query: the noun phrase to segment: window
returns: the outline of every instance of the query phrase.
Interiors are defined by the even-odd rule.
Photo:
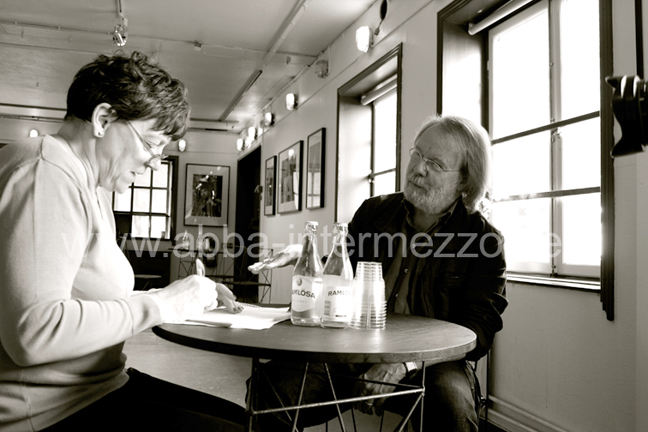
[[[175,213],[175,167],[177,163],[177,157],[170,157],[162,162],[158,171],[149,170],[143,175],[138,177],[125,193],[121,194],[113,193],[113,208],[117,225],[118,237],[127,234],[134,238],[151,238],[169,240],[173,238],[172,230]]]
[[[612,19],[611,0],[454,0],[438,13],[437,109],[440,113],[461,115],[481,123],[491,132],[495,163],[491,213],[493,222],[506,236],[507,259],[510,281],[600,292],[602,306],[609,320],[614,320],[614,168],[609,153],[614,144],[613,127],[612,92],[601,78],[612,75]],[[498,12],[519,8],[503,18]]]
[[[369,196],[374,196],[396,192],[396,126],[397,96],[396,89],[392,89],[387,93],[372,102],[373,108],[373,127],[371,153],[371,166],[368,178],[369,184]]]
[[[599,277],[600,271],[602,228],[601,222],[600,129],[600,75],[598,2],[591,0],[543,0],[489,30],[490,130],[492,136],[494,165],[492,221],[503,233],[506,239],[507,264],[510,270],[554,276]]]
[[[338,89],[338,122],[336,146],[336,185],[335,216],[337,221],[349,221],[365,199],[373,196],[392,193],[400,190],[400,72],[403,46],[399,45]]]

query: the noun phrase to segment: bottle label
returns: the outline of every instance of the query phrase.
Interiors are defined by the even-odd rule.
[[[292,286],[292,300],[291,307],[294,312],[309,312],[308,315],[312,313],[312,317],[315,318],[317,314],[316,310],[317,298],[320,297],[322,289],[322,279],[300,276],[294,276]],[[303,314],[300,314],[301,317],[308,317]]]
[[[351,319],[351,315],[353,310],[353,286],[326,286],[324,296],[324,309],[323,316],[328,320],[334,321],[347,322]]]

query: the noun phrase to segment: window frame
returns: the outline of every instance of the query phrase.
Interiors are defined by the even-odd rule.
[[[128,186],[131,194],[130,205],[131,211],[119,211],[115,210],[115,191],[112,195],[112,207],[115,217],[130,217],[130,231],[127,235],[127,239],[147,239],[165,241],[172,241],[175,237],[175,223],[177,203],[178,175],[178,165],[179,160],[178,156],[169,156],[160,163],[169,165],[168,176],[168,184],[166,188],[153,186],[152,177],[152,170],[147,170],[147,174],[151,176],[151,182],[150,186],[135,186],[134,182]],[[169,228],[169,238],[155,237],[151,237],[151,224],[149,223],[149,237],[132,236],[132,220],[133,216],[146,216],[150,217],[157,216],[161,216],[166,217]],[[169,214],[152,211],[153,201],[152,196],[153,190],[168,190],[167,198]],[[133,211],[134,193],[136,189],[144,190],[148,190],[150,195],[149,212]]]
[[[479,21],[507,2],[506,0],[493,0],[473,3],[469,0],[455,0],[440,11],[437,17],[437,111],[442,114],[444,99],[452,96],[453,88],[444,84],[444,78],[451,78],[453,62],[457,63],[471,53],[481,56],[482,72],[473,74],[478,76],[481,93],[473,95],[481,107],[480,115],[482,125],[489,125],[490,121],[487,106],[489,98],[487,80],[488,40],[483,31],[472,36],[468,34],[468,25]],[[614,121],[611,103],[612,91],[602,78],[600,84],[601,182],[600,186],[602,217],[602,255],[600,269],[600,282],[586,278],[568,278],[546,277],[539,275],[518,275],[509,273],[509,280],[527,284],[542,285],[560,288],[576,289],[593,292],[600,292],[602,305],[608,320],[614,320],[614,180],[613,161],[609,155],[614,143],[613,129]],[[612,51],[612,9],[611,0],[599,0],[600,58],[600,77],[607,77],[613,74]],[[459,46],[467,52],[456,52]],[[540,0],[529,3],[526,7],[530,7]],[[552,127],[565,126],[555,122]],[[452,52],[452,58],[446,53]]]

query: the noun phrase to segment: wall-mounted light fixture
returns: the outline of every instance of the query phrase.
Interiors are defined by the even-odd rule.
[[[248,128],[248,137],[252,142],[257,136],[257,129],[253,126],[252,126]]]
[[[29,137],[35,137],[39,136],[39,134],[38,130],[34,129],[31,129],[29,132]]]
[[[286,104],[286,109],[290,111],[291,111],[297,108],[298,104],[298,102],[297,95],[293,93],[288,93],[285,98]]]
[[[238,151],[242,151],[244,147],[244,142],[243,138],[238,138],[236,142],[237,149]]]
[[[273,125],[274,123],[274,114],[271,112],[267,112],[264,114],[264,118],[263,123],[265,127],[269,127]]]
[[[366,53],[372,47],[373,41],[373,34],[371,28],[368,26],[362,26],[356,30],[356,45],[358,49],[362,52]]]
[[[186,148],[186,140],[182,139],[181,138],[178,142],[178,149],[180,152],[184,152]]]

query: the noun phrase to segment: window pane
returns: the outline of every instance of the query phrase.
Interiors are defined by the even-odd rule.
[[[600,159],[600,119],[596,118],[586,121],[571,125],[560,129],[560,133],[562,145],[562,189],[570,189],[599,186],[601,182]]]
[[[164,213],[168,214],[168,207],[167,190],[152,190],[152,198],[153,198],[151,211],[154,213]]]
[[[492,95],[493,125],[492,130],[493,138],[501,137],[549,123],[550,119],[548,17],[546,9],[531,8],[530,16],[521,19],[512,19],[497,27],[491,33],[492,65]]]
[[[599,2],[594,0],[560,0],[560,7],[561,91],[561,100],[562,118],[557,120],[569,118],[595,111],[600,110],[600,76],[599,65],[600,61],[599,48]]]
[[[526,271],[543,271],[548,273],[550,269],[550,260],[551,244],[553,237],[551,233],[551,199],[534,199],[493,203],[491,214],[491,219],[495,227],[502,231],[505,241],[505,248],[507,264],[511,270]]]
[[[132,223],[132,237],[149,237],[149,216],[133,216]]]
[[[131,212],[131,198],[132,188],[128,188],[123,194],[114,193],[114,211],[118,211]]]
[[[551,182],[550,177],[551,173],[550,164],[551,152],[550,133],[547,131],[510,141],[493,145],[493,195],[495,199],[514,195],[551,191]]]
[[[392,91],[374,102],[374,140],[375,144],[374,151],[374,172],[380,172],[386,170],[395,168],[396,162],[396,120],[397,116],[396,111],[397,94],[396,89]]]
[[[135,212],[150,212],[150,189],[134,189],[134,193],[133,210]]]
[[[167,218],[159,216],[152,216],[151,219],[151,238],[168,238],[167,231]]]
[[[393,193],[395,192],[395,173],[394,171],[374,177],[374,196]]]
[[[563,264],[600,266],[602,235],[601,212],[600,193],[571,196],[561,198],[563,214],[562,259]]]
[[[160,167],[157,171],[153,171],[153,187],[161,187],[166,188],[168,183],[169,163],[162,163]]]
[[[134,184],[136,186],[146,187],[150,187],[151,183],[151,174],[152,170],[147,169],[143,175],[137,175]]]

